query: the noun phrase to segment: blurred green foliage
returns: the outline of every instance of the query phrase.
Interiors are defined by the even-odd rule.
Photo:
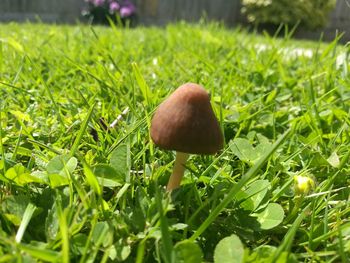
[[[334,8],[337,0],[295,0],[291,1],[287,0],[242,0],[242,13],[245,15],[249,22],[256,24],[269,24],[276,25],[285,24],[294,25],[300,22],[302,26],[313,29],[325,26],[329,19],[329,14]]]

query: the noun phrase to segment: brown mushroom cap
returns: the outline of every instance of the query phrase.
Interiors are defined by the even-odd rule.
[[[223,146],[223,136],[217,120],[212,109],[208,92],[202,87],[193,83],[187,83],[181,86],[162,103],[161,103],[153,117],[151,124],[151,137],[155,144],[164,149],[177,151],[186,153],[199,154],[213,154],[219,151]]]

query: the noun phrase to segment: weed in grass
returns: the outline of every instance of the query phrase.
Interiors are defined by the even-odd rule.
[[[194,25],[179,23],[162,28],[148,28],[122,29],[115,27],[64,26],[35,24],[12,24],[0,25],[3,36],[0,41],[0,261],[97,262],[181,262],[222,262],[222,257],[240,262],[302,261],[307,262],[346,262],[349,257],[349,138],[349,46],[341,46],[335,41],[331,43],[293,41],[287,32],[285,38],[252,35],[239,30],[229,30],[216,23]],[[164,190],[174,161],[174,152],[160,150],[154,146],[149,136],[150,120],[158,104],[177,87],[186,82],[195,82],[207,87],[211,95],[211,103],[225,136],[225,149],[215,156],[190,156],[181,188],[169,194]],[[316,182],[310,192],[303,194],[295,190],[295,179],[305,176]]]

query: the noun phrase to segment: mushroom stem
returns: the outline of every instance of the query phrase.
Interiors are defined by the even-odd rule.
[[[167,191],[170,191],[174,189],[179,188],[183,175],[184,175],[185,167],[186,162],[189,157],[189,155],[188,153],[176,152],[176,157],[174,165],[173,172],[169,179],[167,187]]]

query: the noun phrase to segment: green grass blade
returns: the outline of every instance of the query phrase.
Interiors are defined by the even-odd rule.
[[[20,243],[27,227],[31,219],[33,214],[36,209],[36,206],[30,203],[29,203],[26,208],[25,212],[24,212],[22,220],[19,228],[16,235],[15,239],[17,243]]]
[[[239,28],[227,30],[223,24],[209,21],[205,18],[198,24],[182,22],[161,27],[143,27],[127,28],[127,24],[110,17],[110,26],[90,25],[50,25],[34,23],[0,25],[0,30],[6,38],[0,42],[0,262],[24,261],[57,262],[174,262],[180,258],[191,262],[195,241],[204,249],[202,262],[212,262],[218,240],[233,232],[246,242],[245,261],[265,261],[265,254],[271,261],[278,248],[277,261],[289,260],[331,262],[344,262],[349,258],[350,205],[347,184],[350,165],[350,111],[349,44],[343,45],[344,39],[326,43],[319,41],[299,41],[292,38],[296,27],[280,25],[275,34],[259,34]],[[246,139],[251,148],[241,147],[241,156],[227,146],[215,157],[193,157],[188,163],[182,187],[169,197],[162,189],[170,175],[174,154],[154,146],[149,134],[150,122],[157,103],[163,100],[178,86],[189,81],[203,85],[210,93],[212,107],[219,120],[227,143],[236,138]],[[302,201],[295,200],[297,182],[293,176],[311,177],[316,184]],[[275,203],[285,208],[285,220],[277,227],[262,232],[261,222],[280,221],[282,217],[271,213],[269,203]],[[256,163],[286,131],[287,127],[293,127],[285,142],[259,167]],[[295,232],[289,231],[306,206],[311,203],[310,210]],[[265,191],[252,195],[257,178],[270,182]],[[113,176],[119,180],[100,183],[100,177]],[[122,144],[126,145],[117,155],[112,152]],[[26,210],[30,202],[37,207],[35,211]],[[63,155],[59,162],[51,161],[58,155]]]
[[[147,240],[146,238],[140,241],[138,246],[137,249],[137,253],[135,263],[142,263],[144,258],[145,250],[145,244]]]
[[[273,261],[271,262],[277,262],[278,259],[283,252],[290,252],[290,251],[295,234],[298,228],[303,220],[307,215],[309,213],[309,209],[310,205],[308,205],[296,219],[293,223],[291,227],[285,236],[282,242],[282,243],[277,249],[273,257]]]
[[[0,41],[0,72],[2,72],[3,62],[4,57],[3,46],[3,41]]]
[[[239,182],[233,186],[226,196],[219,205],[215,207],[215,208],[209,215],[206,219],[189,239],[191,241],[193,241],[201,235],[209,226],[216,218],[222,211],[234,198],[237,193],[251,178],[257,174],[260,169],[271,156],[285,140],[291,131],[291,129],[289,129],[273,144],[270,150],[265,153],[254,166],[249,169],[247,173],[243,175],[243,176]]]
[[[33,257],[47,262],[60,262],[60,260],[61,258],[59,253],[55,251],[52,250],[39,248],[31,245],[23,244],[18,244],[18,248],[19,247],[21,251],[23,251],[27,253]]]
[[[6,172],[6,165],[5,156],[5,152],[3,144],[3,137],[2,120],[2,108],[0,108],[0,151],[1,157],[3,164],[3,173],[5,176]]]
[[[134,62],[133,61],[132,66],[133,72],[136,79],[137,83],[148,106],[151,104],[152,100],[151,101],[152,95],[151,91],[150,89],[141,73],[139,68],[137,64]]]
[[[39,141],[38,141],[31,139],[28,138],[26,141],[31,144],[36,148],[41,147],[39,148],[47,149],[47,150],[56,154],[59,155],[63,154],[62,152],[47,145],[46,144]]]
[[[84,174],[86,178],[86,180],[96,194],[100,196],[102,193],[101,188],[96,177],[89,166],[86,164],[84,164]]]
[[[46,82],[42,76],[40,70],[36,64],[32,61],[30,57],[26,56],[26,57],[31,64],[32,66],[35,70],[38,76],[38,78],[41,83],[44,87],[46,91],[49,96],[49,98],[52,103],[52,105],[57,115],[57,117],[62,126],[64,127],[65,125],[62,117],[58,106],[56,102],[56,99],[50,89]],[[33,77],[34,79],[34,76]]]
[[[62,249],[61,251],[62,255],[62,262],[64,263],[68,263],[70,262],[69,249],[69,231],[67,223],[67,219],[66,212],[62,208],[61,202],[63,201],[59,197],[56,201],[57,212],[60,230],[61,235]]]
[[[126,131],[124,136],[114,143],[113,144],[108,150],[107,153],[107,155],[111,154],[113,150],[117,147],[131,134],[137,131],[143,125],[149,120],[146,117],[137,122],[131,127]]]
[[[88,124],[93,112],[95,105],[94,103],[89,110],[86,117],[83,122],[78,134],[71,149],[70,154],[72,156],[74,156],[76,152],[77,151],[81,140],[85,131],[86,131]]]
[[[20,146],[20,143],[22,139],[22,125],[20,128],[19,134],[14,150],[13,149],[12,161],[16,161],[16,158],[19,146]],[[1,126],[1,122],[0,120],[0,124]],[[1,136],[0,134],[0,138],[1,140]]]
[[[96,226],[98,218],[97,214],[94,214],[90,221],[91,227],[91,229],[82,253],[82,257],[81,257],[79,262],[82,263],[84,263],[88,261],[88,257],[90,257],[92,252],[90,250],[91,244],[92,242],[93,230]]]
[[[159,215],[160,213],[160,221],[162,237],[162,245],[163,250],[164,260],[167,263],[172,263],[172,251],[173,245],[171,239],[171,235],[169,230],[168,221],[165,215],[163,208],[161,193],[158,187],[156,190],[156,201],[158,209]]]

